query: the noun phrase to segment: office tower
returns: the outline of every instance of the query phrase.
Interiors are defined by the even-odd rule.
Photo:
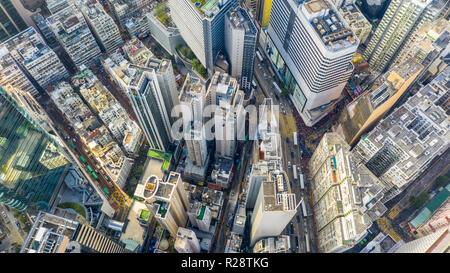
[[[165,59],[161,60],[153,58],[148,59],[145,65],[139,66],[126,61],[120,54],[114,54],[102,62],[105,68],[110,74],[113,79],[121,88],[124,93],[128,96],[143,131],[149,143],[151,149],[167,152],[170,144],[173,140],[171,133],[171,111],[175,105],[179,104],[178,94],[176,88],[171,61]]]
[[[77,214],[73,212],[58,209],[51,213],[40,211],[21,249],[20,253],[124,253],[128,252],[125,248],[123,243],[115,241],[106,235],[95,229],[87,224],[80,223],[77,219]]]
[[[172,237],[177,237],[177,232],[179,227],[185,227],[188,219],[189,200],[188,195],[184,189],[180,174],[175,172],[170,172],[166,181],[163,181],[154,175],[150,176],[144,184],[138,184],[134,195],[138,198],[143,199],[143,201],[152,212],[157,220],[162,226],[169,231]]]
[[[425,236],[430,234],[438,230],[446,227],[450,227],[450,184],[445,185],[439,192],[426,203],[424,208],[420,210],[414,218],[408,222],[410,229],[416,236]]]
[[[176,119],[171,116],[171,112],[174,107],[180,103],[178,95],[177,85],[175,79],[175,77],[171,61],[167,59],[162,59],[160,60],[153,56],[153,54],[138,38],[133,38],[124,45],[123,50],[131,62],[137,66],[144,67],[148,67],[154,69],[165,106],[164,113],[168,118],[171,125]]]
[[[256,243],[254,247],[253,248],[253,253],[288,253],[288,252],[290,248],[290,237],[286,235],[281,235],[277,237],[271,237],[262,239]]]
[[[47,18],[50,27],[61,45],[78,68],[82,65],[86,64],[100,56],[101,52],[81,12],[79,12],[72,4],[67,7],[55,13]]]
[[[197,237],[193,231],[185,228],[180,227],[178,230],[174,246],[178,253],[199,253],[200,251],[200,245],[199,241]]]
[[[231,76],[237,78],[240,83],[240,87],[247,92],[251,91],[251,87],[253,78],[253,73],[255,56],[256,44],[257,30],[245,9],[239,8],[236,10],[232,10],[228,11],[225,17],[225,48],[231,63]]]
[[[196,201],[192,203],[191,202],[188,213],[189,220],[193,227],[195,227],[204,232],[209,232],[210,225],[211,221],[211,211],[208,206],[202,204],[201,202]]]
[[[296,195],[290,191],[288,175],[283,171],[268,172],[266,181],[262,182],[255,205],[251,219],[250,246],[254,246],[257,241],[265,237],[279,236],[297,212],[298,207],[300,203],[296,204]]]
[[[0,42],[4,41],[13,36],[24,30],[28,27],[22,16],[20,15],[16,6],[18,3],[14,0],[2,0],[0,3]]]
[[[312,0],[301,2],[290,0],[286,2],[282,0],[274,0],[272,7],[271,17],[268,29],[268,46],[266,50],[278,76],[282,78],[286,87],[291,94],[291,100],[307,126],[312,126],[327,114],[338,99],[353,70],[353,66],[350,61],[358,46],[359,41],[340,14],[327,0]]]
[[[448,149],[450,142],[450,134],[448,124],[448,91],[450,71],[450,67],[448,67],[432,81],[421,89],[404,103],[387,116],[372,130],[359,141],[354,150],[363,160],[368,169],[384,183],[389,191],[385,193],[385,199],[388,201],[402,191],[408,184],[416,179],[427,167],[430,162]]]
[[[123,44],[119,29],[110,15],[108,15],[100,3],[94,0],[84,0],[76,4],[82,13],[97,41],[100,46],[101,50],[109,54],[113,52],[119,47]]]
[[[54,84],[60,81],[64,78],[68,77],[68,73],[56,54],[43,40],[41,36],[32,26],[24,31],[12,37],[3,43],[17,64],[29,75],[34,79],[41,88],[45,90],[49,86]]]
[[[14,88],[22,90],[28,92],[36,97],[39,95],[39,92],[16,62],[5,44],[0,44],[0,86],[7,90]]]
[[[169,0],[168,2],[172,18],[179,30],[183,39],[197,57],[201,64],[203,64],[208,71],[209,75],[212,75],[215,61],[218,54],[225,51],[224,30],[224,20],[225,14],[230,8],[234,8],[238,5],[238,1],[234,0],[214,0],[194,2],[190,0]]]
[[[386,113],[390,110],[412,84],[424,67],[413,59],[409,59],[404,63],[393,67],[375,82],[371,89],[346,106],[340,117],[340,122],[336,130],[346,141],[350,146],[354,146],[359,140],[362,134],[377,124],[378,121],[383,118]]]
[[[322,138],[309,163],[309,176],[312,194],[312,202],[316,227],[319,252],[327,253],[334,252],[342,252],[354,246],[367,234],[367,230],[377,218],[388,210],[380,201],[383,196],[384,187],[372,173],[351,154],[349,145],[336,133],[326,133]]]
[[[393,59],[401,49],[409,40],[412,35],[425,23],[432,21],[437,18],[440,13],[443,6],[445,5],[444,0],[392,0],[383,17],[371,39],[364,53],[364,57],[369,63],[372,69],[378,72],[382,72],[391,64]]]
[[[17,102],[0,86],[0,131],[2,132],[0,138],[0,163],[2,170],[0,176],[0,202],[18,210],[23,211],[29,207],[52,206],[58,192],[62,184],[64,173],[68,170],[69,162],[58,152],[58,145],[54,139],[45,131],[41,127],[39,123],[31,118]],[[53,164],[54,168],[46,167],[45,163],[53,160]]]
[[[360,41],[361,45],[365,43],[372,29],[372,25],[366,18],[364,15],[355,4],[348,4],[339,8],[339,12],[347,23],[350,28]]]
[[[164,7],[167,13],[166,21],[161,21],[155,13],[156,9],[154,9],[147,14],[149,22],[150,34],[167,52],[173,56],[176,55],[176,47],[179,43],[184,44],[184,41],[177,27],[173,21],[171,17],[170,12],[166,5]],[[167,2],[161,2],[166,4]]]
[[[450,228],[444,228],[426,236],[406,243],[397,248],[393,253],[447,253],[450,246]]]

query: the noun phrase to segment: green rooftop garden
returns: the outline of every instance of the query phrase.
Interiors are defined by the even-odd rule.
[[[84,208],[80,204],[73,202],[68,202],[60,204],[57,207],[64,209],[72,209],[76,211],[77,213],[81,215],[85,218],[86,218],[86,213]]]
[[[140,215],[139,218],[145,221],[148,221],[150,216],[150,212],[147,210],[142,210]]]
[[[195,3],[199,2],[201,5],[197,6],[197,8],[202,15],[203,13],[201,10],[201,9],[206,3],[206,1],[204,0],[191,0],[191,1],[195,6]]]
[[[158,19],[167,27],[169,27],[171,22],[171,18],[169,14],[168,13],[167,2],[162,2],[158,4],[155,9],[155,14]]]
[[[147,156],[155,158],[160,159],[164,161],[162,166],[162,170],[164,171],[167,170],[170,164],[171,159],[172,155],[170,154],[157,151],[149,149]]]

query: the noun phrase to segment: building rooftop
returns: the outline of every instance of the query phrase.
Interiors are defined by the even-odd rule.
[[[191,73],[189,73],[186,77],[185,81],[181,89],[179,97],[180,101],[184,102],[189,103],[194,99],[201,98],[205,96],[205,89],[206,91],[205,83],[201,78],[197,77]]]
[[[239,8],[235,10],[231,9],[229,10],[226,15],[227,15],[234,28],[240,29],[244,29],[247,35],[252,34],[256,35],[258,33],[257,32],[256,28],[246,12],[243,8]]]
[[[269,211],[276,211],[295,210],[297,206],[296,201],[295,194],[291,192],[289,185],[289,179],[287,175],[284,171],[274,171],[268,173],[268,181],[263,182],[262,186],[264,199],[264,210]]]
[[[356,36],[334,7],[326,0],[310,0],[308,1],[297,1],[297,3],[300,7],[300,11],[311,24],[318,36],[327,47],[329,50],[334,51],[356,46],[359,42]]]

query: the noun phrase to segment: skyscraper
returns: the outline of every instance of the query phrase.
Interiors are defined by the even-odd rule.
[[[0,3],[0,41],[4,41],[10,37],[15,35],[27,28],[27,24],[19,13],[14,5],[13,0],[1,0]]]
[[[241,88],[247,92],[251,90],[251,86],[253,78],[253,73],[255,56],[256,44],[257,30],[246,10],[242,8],[238,8],[237,10],[230,9],[225,16],[225,46],[228,57],[231,63],[231,75],[239,80]]]
[[[340,96],[345,85],[353,70],[353,66],[350,61],[358,46],[359,41],[335,7],[326,0],[311,0],[303,2],[291,0],[274,0],[272,7],[271,17],[268,29],[268,45],[266,49],[277,74],[283,81],[289,92],[294,105],[307,126],[312,126],[327,114]]]
[[[383,72],[389,65],[399,51],[409,40],[418,29],[424,24],[437,18],[445,4],[443,0],[392,0],[381,21],[371,39],[364,53],[364,57],[369,63],[372,69],[379,72]]]
[[[171,111],[173,107],[179,103],[171,61],[165,59],[161,60],[154,58],[149,58],[144,65],[136,65],[126,61],[121,54],[115,54],[103,61],[105,68],[122,89],[123,92],[128,96],[134,111],[151,148],[160,151],[168,151],[170,143],[174,140],[171,134]]]
[[[224,21],[225,13],[231,8],[235,8],[239,2],[235,0],[219,0],[199,1],[195,2],[190,0],[168,0],[169,6],[171,12],[172,18],[179,30],[184,40],[194,53],[199,60],[205,67],[210,75],[212,74],[216,57],[220,51],[225,52],[224,29]]]
[[[61,154],[58,150],[58,145],[54,139],[34,120],[19,105],[1,86],[0,89],[0,164],[1,168],[0,179],[0,202],[19,210],[24,210],[31,206],[51,206],[63,182],[64,175],[67,171],[69,167],[68,161]],[[57,160],[51,164],[45,164],[52,158]]]
[[[58,41],[65,50],[77,67],[86,64],[94,59],[99,57],[101,52],[81,12],[76,9],[71,3],[70,5],[48,17],[47,20]]]

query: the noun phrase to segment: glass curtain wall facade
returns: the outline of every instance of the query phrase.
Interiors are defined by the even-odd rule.
[[[11,0],[0,0],[0,42],[4,41],[13,36],[26,29],[27,25],[13,5]]]
[[[58,152],[56,143],[11,97],[4,89],[0,87],[0,202],[19,210],[24,210],[31,206],[34,207],[49,208],[55,196],[62,184],[62,180],[70,165],[66,158]]]

